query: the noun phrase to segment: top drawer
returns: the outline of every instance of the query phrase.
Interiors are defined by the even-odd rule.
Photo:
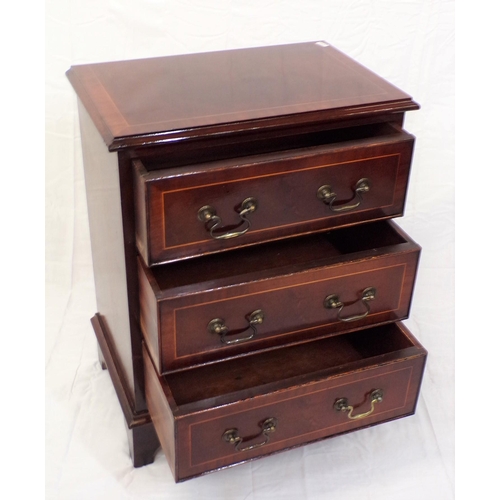
[[[181,167],[158,169],[158,159],[153,166],[147,159],[135,159],[135,181],[137,245],[147,265],[153,265],[283,238],[354,224],[399,216],[403,213],[414,142],[413,136],[388,124],[353,128],[347,139],[344,129],[341,140],[339,133],[332,131],[329,143],[278,152],[221,160]]]

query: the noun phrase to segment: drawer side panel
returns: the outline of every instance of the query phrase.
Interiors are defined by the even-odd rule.
[[[165,454],[173,475],[177,481],[176,442],[176,425],[175,418],[157,374],[152,362],[146,349],[143,346],[143,353],[145,373],[145,392],[146,400],[151,417],[154,426],[162,448]]]
[[[157,370],[160,371],[160,364],[161,338],[158,333],[160,321],[159,316],[160,313],[157,300],[150,282],[147,275],[147,272],[139,261],[138,266],[139,280],[140,324],[143,336],[153,360]]]

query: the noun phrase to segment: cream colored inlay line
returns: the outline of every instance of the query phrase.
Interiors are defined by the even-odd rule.
[[[401,153],[391,154],[353,160],[344,162],[320,165],[306,168],[273,173],[257,176],[241,178],[208,184],[201,184],[193,186],[161,192],[160,194],[162,202],[161,209],[161,224],[163,231],[163,248],[158,250],[161,252],[181,247],[186,247],[206,242],[213,242],[208,237],[207,239],[188,242],[177,245],[168,245],[167,241],[166,200],[167,196],[172,193],[198,189],[204,189],[208,187],[237,183],[257,179],[290,175],[306,171],[347,165],[351,163],[361,163],[384,158],[399,157],[397,161],[396,168],[395,183],[400,174],[400,161]],[[256,230],[252,230],[252,234],[257,234],[278,228],[290,227],[302,224],[311,220],[318,221],[330,218],[332,214],[327,216],[314,218],[287,224],[282,224]],[[395,193],[393,188],[391,203],[365,209],[355,210],[355,214],[370,210],[388,207],[394,204]],[[150,221],[150,227],[148,233],[148,239],[153,225]],[[284,160],[276,160],[275,163]],[[250,163],[248,166],[254,165]]]
[[[182,310],[195,308],[217,303],[240,299],[256,295],[275,292],[286,289],[309,285],[326,281],[333,281],[356,275],[367,274],[388,269],[401,267],[403,268],[397,309],[390,309],[371,313],[371,317],[387,313],[394,310],[398,310],[401,306],[402,296],[406,274],[407,262],[404,263],[356,272],[342,275],[335,277],[324,278],[317,280],[260,291],[252,293],[246,293],[221,300],[207,301],[197,304],[176,308],[172,310],[173,325],[172,340],[174,354],[173,359],[175,361],[190,357],[197,354],[203,354],[207,352],[206,348],[201,350],[194,351],[184,355],[178,355],[177,334],[177,312]],[[331,321],[323,324],[297,330],[289,331],[268,336],[265,338],[294,334],[322,327],[333,322]],[[231,346],[220,345],[217,350],[225,349]],[[264,339],[255,339],[258,341]]]
[[[399,372],[409,371],[408,380],[403,405],[385,409],[379,408],[376,415],[381,416],[385,414],[405,407],[407,403],[409,390],[413,374],[413,365],[377,375],[367,377],[351,382],[347,382],[342,385],[320,389],[297,396],[293,396],[269,403],[230,414],[231,415],[223,415],[223,418],[253,411],[271,406],[275,406],[284,402],[309,396],[317,393],[340,389],[345,386],[353,385],[365,381],[393,375]],[[205,423],[220,419],[222,417],[216,417],[190,424],[188,427],[190,455],[190,467],[199,466],[219,460],[228,456],[234,455],[234,451],[229,450],[226,455],[216,457],[201,463],[197,463],[193,464],[193,460],[191,444],[192,438],[192,428]],[[336,427],[348,424],[353,424],[353,426],[360,421],[346,421],[301,434],[295,434],[292,436],[286,437],[278,441],[273,440],[272,444],[282,443],[292,439],[300,438],[323,431],[336,428]]]

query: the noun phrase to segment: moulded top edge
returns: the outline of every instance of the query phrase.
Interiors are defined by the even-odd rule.
[[[73,66],[66,74],[110,149],[152,144],[185,139],[204,134],[231,133],[259,128],[280,127],[328,119],[333,120],[373,113],[410,111],[419,107],[411,97],[325,42],[312,42],[295,44],[153,58]]]

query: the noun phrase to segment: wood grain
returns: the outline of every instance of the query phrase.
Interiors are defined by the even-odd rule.
[[[386,125],[365,132],[357,131],[343,141],[322,146],[207,163],[198,163],[191,166],[148,171],[150,163],[146,160],[134,162],[136,181],[136,218],[138,222],[137,243],[143,257],[149,266],[279,239],[373,220],[385,219],[403,214],[414,141],[413,136]],[[211,236],[206,225],[197,218],[198,210],[205,205],[211,205],[221,219],[221,228],[216,230],[215,236],[232,230],[237,231],[247,225],[237,216],[241,202],[252,196],[258,203],[258,209],[248,216],[251,226],[245,234],[231,239],[217,240]],[[363,178],[370,178],[371,186],[358,207],[347,212],[334,212],[316,196],[320,186],[329,185],[337,196],[333,208],[338,208],[353,199],[356,183]]]
[[[273,129],[298,124],[305,124],[341,118],[402,112],[419,108],[408,95],[368,70],[328,44],[311,42],[305,43],[136,60],[74,66],[67,72],[67,76],[80,96],[110,149],[168,142],[259,128]]]
[[[411,414],[414,410],[427,353],[398,321],[409,315],[420,247],[388,219],[403,215],[415,138],[402,129],[405,112],[419,107],[409,96],[326,43],[314,42],[259,48],[74,66],[66,73],[78,96],[98,312],[92,322],[102,353],[101,365],[108,368],[127,422],[130,451],[135,466],[152,462],[158,445],[157,433],[176,481],[310,442]],[[249,195],[258,200],[258,210],[249,216],[251,227],[242,237],[224,241],[212,239],[196,213],[202,205],[212,205],[223,222],[215,234],[239,227],[238,206]],[[248,330],[248,313],[257,308],[264,310],[265,319],[249,342],[227,347],[206,326],[211,319],[222,316],[232,338]],[[382,404],[368,418],[353,422],[331,408],[336,397],[347,397],[360,413],[369,408],[368,393],[379,386],[388,392]],[[359,206],[346,213],[334,213],[316,195],[319,186],[329,184],[336,193],[335,208],[352,201],[357,180],[368,176],[372,184]],[[272,415],[279,421],[269,443],[242,454],[220,437],[231,426],[250,444],[262,440],[259,423]],[[343,318],[367,311],[359,297],[365,287],[372,286],[378,291],[367,316],[348,323],[340,321],[337,311],[324,308],[324,295],[335,293],[345,305]]]
[[[415,408],[427,353],[403,325],[397,323],[386,326],[322,340],[250,357],[243,361],[228,361],[214,365],[158,377],[151,363],[147,363],[147,393],[151,399],[153,421],[171,421],[160,440],[172,446],[171,440],[175,435],[176,457],[175,476],[177,481],[234,464],[257,458],[302,444],[412,414]],[[240,452],[221,438],[227,429],[236,428],[241,437],[256,437],[254,442],[263,441],[259,431],[259,422],[270,417],[277,418],[278,424],[267,444],[249,451]],[[346,397],[355,407],[358,414],[370,410],[368,395],[375,388],[384,390],[384,398],[371,415],[359,420],[349,420],[345,413],[335,411],[333,405],[338,398]]]
[[[141,314],[144,331],[156,367],[162,373],[228,358],[330,335],[336,335],[369,326],[408,318],[420,251],[420,247],[391,222],[379,222],[355,228],[340,229],[327,234],[298,238],[295,245],[282,242],[231,252],[224,256],[211,256],[193,261],[169,264],[148,269],[142,262],[139,266],[141,289]],[[207,327],[211,320],[221,318],[229,330],[227,340],[248,337],[252,331],[247,319],[254,310],[262,310],[265,316],[262,324],[257,326],[253,338],[234,345],[225,345],[218,334],[210,333]],[[365,318],[350,322],[340,321],[337,310],[324,308],[324,298],[336,293],[345,304],[341,318],[364,314],[367,310],[360,299],[363,289],[376,287],[376,299],[369,303],[370,312]],[[152,312],[157,311],[158,322],[153,321]]]

